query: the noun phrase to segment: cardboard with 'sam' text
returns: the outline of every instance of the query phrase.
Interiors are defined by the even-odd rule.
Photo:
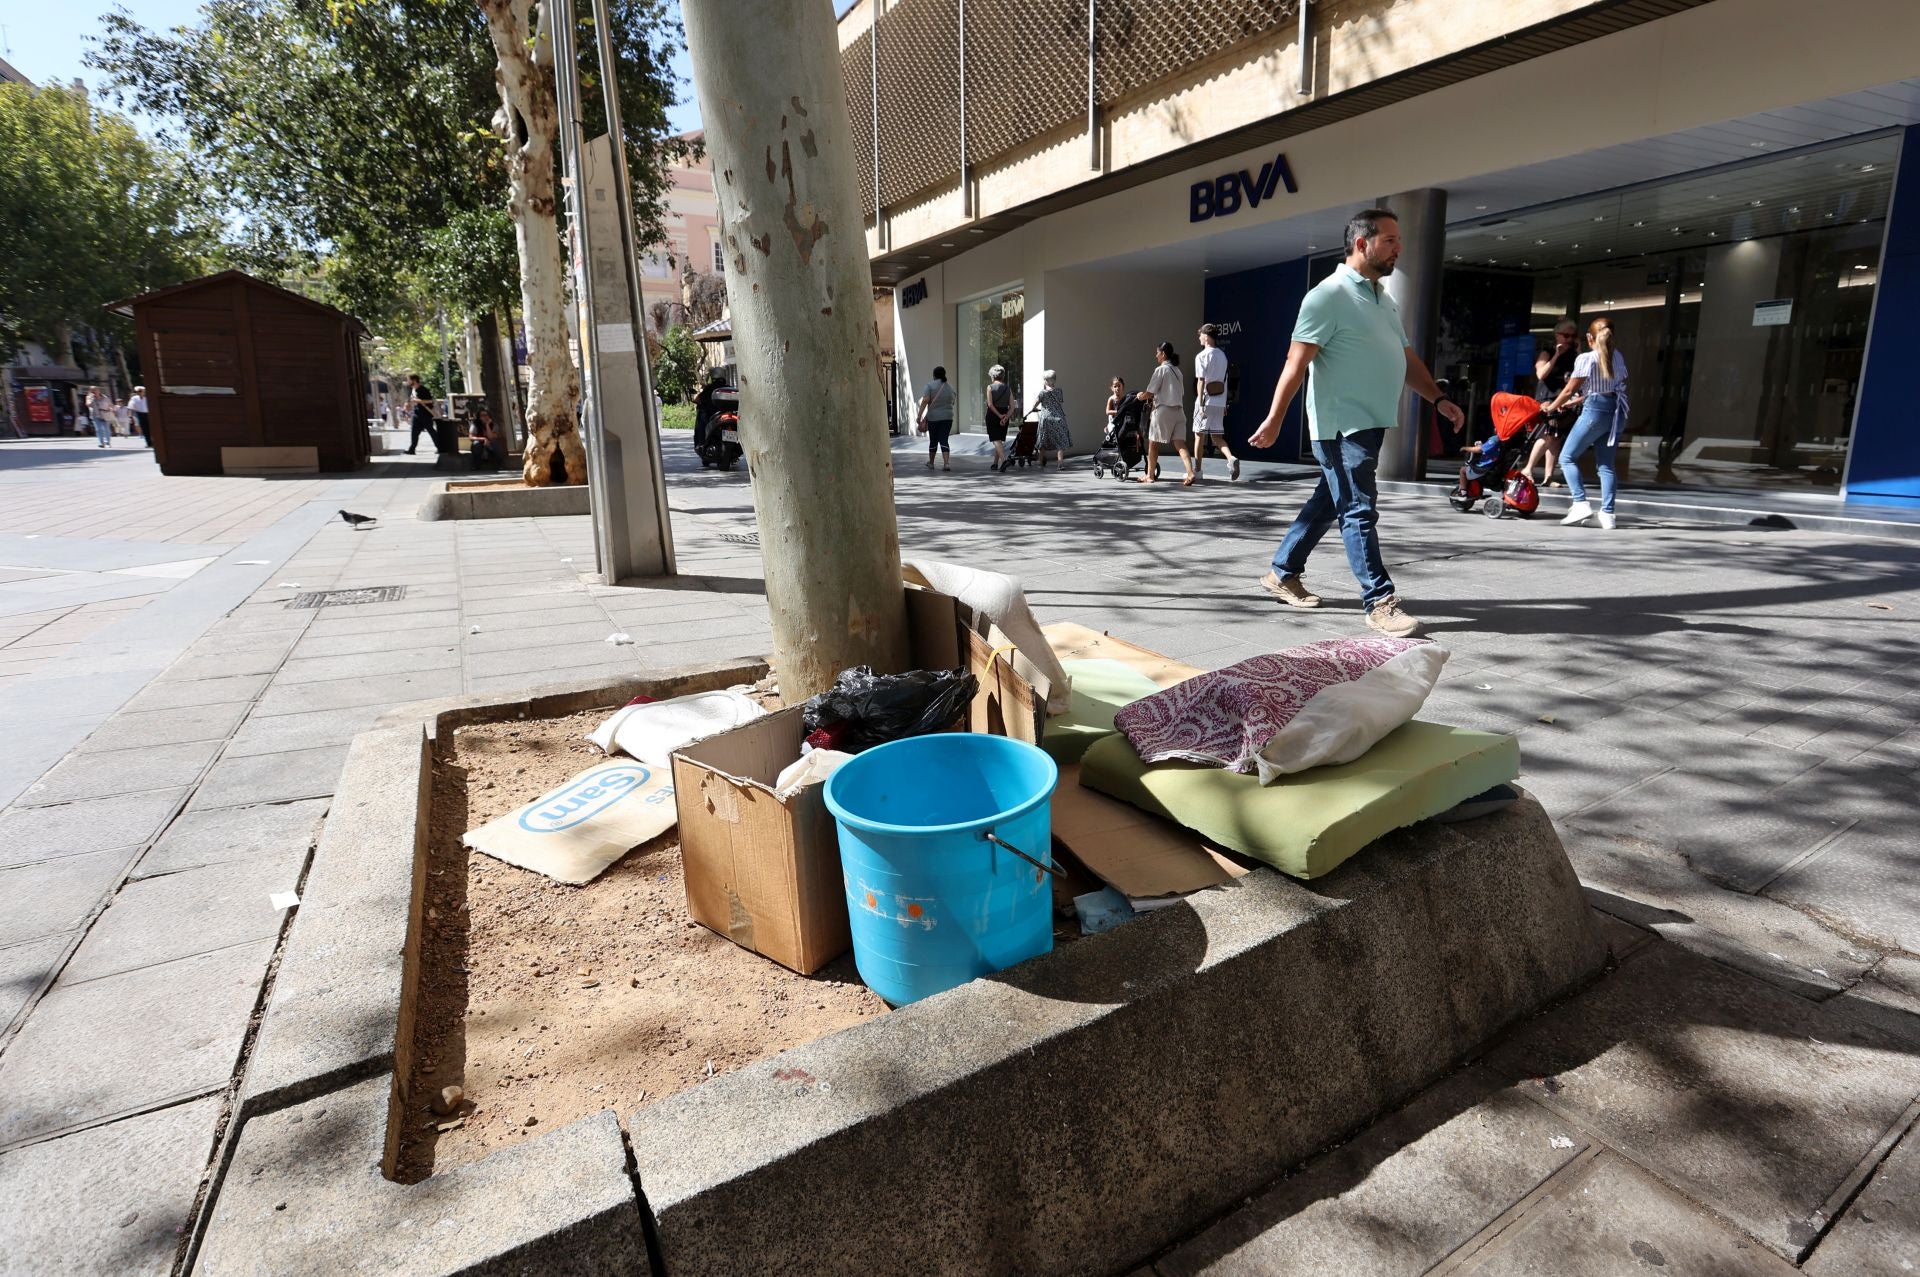
[[[669,830],[676,820],[670,772],[625,758],[592,766],[530,803],[463,834],[463,845],[495,858],[569,884],[586,884],[631,850]]]

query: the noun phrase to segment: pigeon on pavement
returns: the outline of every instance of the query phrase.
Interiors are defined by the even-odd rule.
[[[374,516],[366,516],[341,509],[338,512],[343,520],[357,530],[364,530],[366,525],[377,521]]]

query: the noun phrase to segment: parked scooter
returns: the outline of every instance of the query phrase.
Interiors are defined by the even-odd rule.
[[[730,470],[743,455],[739,431],[739,392],[736,386],[714,383],[708,385],[697,398],[694,445],[703,467]]]

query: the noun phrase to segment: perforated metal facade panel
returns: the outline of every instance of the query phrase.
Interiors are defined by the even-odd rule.
[[[880,145],[880,201],[889,206],[932,184],[956,180],[960,170],[959,0],[911,0],[887,11],[879,27]]]
[[[871,31],[862,34],[842,51],[842,69],[852,134],[854,141],[863,215],[871,220],[876,209],[873,175],[873,118],[871,65],[873,36]]]
[[[1266,40],[1295,24],[1297,0],[1101,0],[1096,9],[1096,100],[1105,106],[1250,41]]]

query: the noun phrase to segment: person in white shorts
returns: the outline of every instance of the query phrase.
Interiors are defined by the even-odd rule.
[[[1163,341],[1156,349],[1157,365],[1147,385],[1136,397],[1152,405],[1147,438],[1147,470],[1140,483],[1158,482],[1160,450],[1167,445],[1175,447],[1187,472],[1186,483],[1191,484],[1194,475],[1186,443],[1186,424],[1182,410],[1184,396],[1179,368],[1179,359],[1171,344]]]
[[[1224,423],[1227,401],[1228,357],[1217,345],[1218,330],[1214,324],[1202,324],[1198,332],[1201,348],[1196,358],[1194,372],[1196,403],[1192,422],[1195,439],[1191,472],[1185,482],[1189,486],[1199,481],[1210,440],[1228,462],[1230,481],[1238,481],[1241,465],[1229,448]]]

